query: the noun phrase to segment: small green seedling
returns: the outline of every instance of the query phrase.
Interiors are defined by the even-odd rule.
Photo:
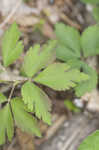
[[[78,69],[85,73],[89,75],[89,79],[86,81],[81,82],[74,88],[76,96],[79,97],[80,97],[85,94],[85,93],[90,92],[95,88],[96,88],[97,82],[97,75],[96,71],[91,68],[87,63],[85,63],[86,58],[87,58],[90,56],[94,56],[99,54],[99,26],[97,25],[90,26],[86,29],[85,30],[80,36],[80,34],[75,28],[68,26],[67,26],[62,23],[57,23],[55,27],[55,31],[58,42],[56,50],[56,55],[57,59],[58,59],[65,62],[74,69]],[[74,73],[71,75],[74,76]]]
[[[80,145],[78,149],[79,150],[99,150],[99,130],[96,131],[92,134],[87,137]]]
[[[24,61],[22,65],[22,69],[20,68],[24,73],[22,73],[26,76],[24,78],[23,76],[21,80],[13,80],[6,83],[8,84],[13,84],[11,92],[8,97],[4,96],[3,93],[0,93],[0,103],[2,107],[1,106],[0,113],[0,145],[1,145],[5,143],[6,136],[7,136],[9,141],[11,141],[14,134],[14,125],[16,125],[24,131],[35,135],[39,137],[41,137],[41,135],[40,131],[38,127],[37,119],[43,120],[43,121],[49,125],[51,124],[51,113],[50,115],[51,107],[51,103],[49,98],[44,92],[38,85],[41,84],[49,87],[57,91],[69,89],[73,86],[73,88],[77,86],[77,83],[79,83],[83,81],[88,80],[89,76],[86,74],[79,71],[78,69],[70,67],[68,64],[64,63],[53,63],[56,58],[56,47],[57,41],[53,40],[45,44],[41,48],[39,44],[37,44],[30,48],[27,52],[24,58]],[[7,67],[8,67],[12,64],[19,58],[23,51],[23,46],[22,41],[19,40],[21,34],[16,23],[14,23],[6,32],[3,39],[2,46],[3,67],[5,68],[2,70],[7,72]],[[15,89],[17,85],[21,85],[21,92],[20,97],[13,97],[13,92]],[[4,80],[0,80],[0,83],[5,83],[7,82]]]
[[[93,6],[93,16],[98,23],[99,21],[99,0],[80,0],[83,2],[87,4],[92,4]]]
[[[75,106],[73,102],[69,100],[65,100],[64,103],[64,104],[68,110],[73,111],[71,112],[78,113],[82,111],[77,107]]]

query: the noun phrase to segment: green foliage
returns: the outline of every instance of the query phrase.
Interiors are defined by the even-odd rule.
[[[97,6],[93,8],[93,15],[96,21],[98,22],[99,20],[99,7]]]
[[[0,104],[7,101],[7,99],[1,92],[0,95]]]
[[[5,143],[6,135],[7,135],[9,141],[11,141],[14,133],[14,120],[15,122],[18,126],[19,127],[24,131],[31,133],[29,134],[34,134],[39,137],[41,137],[40,131],[38,127],[36,119],[31,115],[28,113],[28,109],[27,108],[24,104],[20,98],[14,98],[13,100],[12,98],[11,105],[8,103],[1,109],[0,110],[0,145]],[[13,117],[14,115],[14,119]]]
[[[9,141],[12,139],[14,131],[13,123],[14,123],[24,131],[28,132],[35,135],[39,137],[41,137],[41,135],[36,118],[41,119],[46,123],[49,125],[51,124],[51,113],[50,115],[51,108],[51,104],[49,99],[47,95],[40,89],[39,84],[39,83],[47,86],[56,90],[62,90],[69,89],[75,87],[84,81],[89,80],[89,76],[86,74],[82,72],[80,72],[78,68],[75,68],[64,63],[52,63],[55,59],[56,47],[57,42],[55,40],[51,41],[50,41],[41,48],[39,44],[34,45],[34,47],[31,47],[26,54],[24,58],[24,62],[22,66],[22,69],[25,75],[25,79],[23,76],[20,80],[11,81],[11,83],[13,83],[12,89],[10,93],[8,98],[6,98],[1,92],[0,95],[0,104],[3,103],[3,105],[1,105],[0,114],[0,145],[5,143],[6,135],[7,135]],[[19,29],[18,31],[18,26],[14,23],[9,30],[5,33],[3,41],[2,49],[3,61],[4,67],[8,67],[10,65],[17,59],[18,59],[21,53],[22,53],[23,47],[22,42],[19,42],[20,34]],[[68,27],[69,31],[70,30],[68,33],[68,39],[66,36],[66,42],[68,46],[68,47],[71,51],[71,53],[76,53],[77,57],[75,58],[80,58],[80,36],[78,32],[74,29]],[[12,99],[14,89],[18,84],[22,85],[21,92],[22,97],[16,97]],[[72,45],[71,42],[70,34],[72,34],[72,40],[74,41]],[[65,42],[64,40],[64,45],[66,46]],[[8,81],[4,81],[6,82],[10,84]],[[5,69],[7,72],[6,68],[3,69]],[[60,40],[61,42],[61,37]]]
[[[71,66],[73,68],[79,69],[80,70],[81,69],[84,73],[88,74],[89,78],[88,80],[81,82],[78,84],[77,85],[75,88],[75,92],[78,97],[82,96],[83,95],[87,92],[91,92],[96,86],[98,78],[97,75],[96,71],[92,69],[92,68],[82,61],[78,60],[71,60],[66,63]]]
[[[65,99],[64,104],[66,107],[67,108],[71,111],[76,113],[80,112],[80,109],[74,105],[72,101],[68,100],[66,100]]]
[[[61,23],[57,24],[56,25],[56,31],[55,29],[56,36],[58,40],[58,45],[56,49],[56,57],[61,60],[67,62],[68,65],[71,66],[72,69],[78,69],[79,71],[81,70],[89,76],[88,80],[84,82],[85,81],[80,82],[75,88],[75,92],[77,96],[81,96],[85,94],[86,92],[90,92],[96,87],[97,81],[97,74],[95,70],[94,70],[81,60],[86,58],[89,56],[94,56],[98,54],[99,54],[99,26],[97,25],[91,26],[86,29],[85,30],[80,37],[79,33],[75,29],[71,27],[69,27]],[[74,42],[76,39],[76,46],[75,46],[74,46]],[[61,34],[60,35],[60,30],[63,33]],[[72,28],[72,35],[71,32],[71,28]],[[78,36],[76,35],[79,35],[79,38],[77,38]],[[75,49],[73,49],[73,45],[74,47]],[[73,75],[74,77],[74,73],[72,73]],[[74,36],[75,38],[75,39],[73,38]],[[68,38],[69,36],[69,40]],[[79,44],[77,44],[78,42]],[[67,42],[68,41],[70,42]],[[78,48],[77,46],[78,45]]]
[[[80,36],[79,32],[75,29],[71,27],[67,26],[67,28],[64,24],[60,23],[57,23],[55,27],[56,27],[55,34],[56,32],[56,36],[59,42],[59,45],[57,49],[56,54],[58,57],[59,58],[63,60],[67,60],[71,58],[71,59],[76,58],[80,58]],[[61,53],[60,51],[61,48]]]
[[[82,34],[81,39],[81,44],[83,52],[84,57],[93,56],[99,54],[99,26],[97,25],[93,25],[95,26],[91,26],[86,29]]]
[[[75,87],[77,84],[78,83],[80,82],[88,79],[88,76],[82,73],[76,69],[72,69],[71,71],[70,67],[67,64],[63,63],[55,63],[50,65],[47,68],[39,74],[35,79],[34,77],[34,81],[38,82],[47,86],[54,89],[55,90],[60,90],[58,91],[63,90],[70,89],[71,87]]]
[[[85,81],[87,82],[83,81],[85,82],[80,82],[75,88],[76,95],[79,97],[83,95],[87,92],[91,92],[92,90],[96,88],[97,83],[98,79],[96,71],[91,68],[91,67],[86,64],[87,63],[82,62],[81,69],[82,67],[83,72],[89,75],[89,80]]]
[[[38,87],[34,84],[28,81],[29,82],[26,82],[23,86],[21,91],[23,98],[24,103],[28,105],[28,107],[31,111],[33,110],[38,118],[40,119],[42,118],[44,122],[48,123],[50,126],[51,122],[51,116],[49,112],[51,110],[51,106],[50,101],[47,95]]]
[[[87,137],[82,143],[79,147],[78,150],[99,150],[99,130],[96,131],[92,134]]]
[[[81,0],[82,2],[87,3],[95,4],[99,4],[99,0]]]
[[[8,103],[4,108],[0,109],[0,145],[5,143],[6,135],[7,135],[9,141],[11,141],[11,140],[13,136],[13,130],[14,132],[13,124],[13,120],[10,108],[10,106]]]
[[[24,59],[24,63],[23,68],[25,72],[28,77],[32,77],[34,75],[38,72],[45,67],[55,59],[55,53],[56,41],[49,41],[49,43],[44,45],[42,48],[42,50],[40,50],[40,45],[35,45],[34,48],[30,48],[28,52],[27,53],[27,54]],[[39,61],[38,59],[39,57]]]
[[[23,47],[22,42],[20,41],[18,41],[20,37],[20,33],[18,29],[18,27],[16,23],[14,23],[9,30],[7,30],[4,36],[2,44],[2,51],[4,66],[6,67],[13,63],[16,59],[18,59],[21,53],[22,53]]]
[[[12,99],[11,103],[13,115],[14,115],[14,119],[18,127],[20,127],[22,130],[27,132],[31,134],[35,134],[36,136],[41,137],[41,136],[37,123],[36,119],[31,115],[27,112],[27,108],[26,107],[20,98],[16,98]]]

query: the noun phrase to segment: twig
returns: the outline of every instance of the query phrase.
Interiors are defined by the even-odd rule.
[[[62,150],[67,150],[70,145],[75,138],[76,138],[79,133],[80,135],[81,129],[80,127],[79,129],[78,129],[75,131],[74,132],[72,135],[72,137],[68,139],[62,148]]]
[[[8,147],[7,150],[11,150],[16,142],[16,138],[14,138],[12,142]]]
[[[8,104],[10,101],[15,88],[16,84],[17,83],[14,83],[11,90],[8,100]]]
[[[1,64],[0,62],[0,69],[5,72],[6,70]]]
[[[81,31],[82,29],[80,25],[76,23],[73,22],[69,17],[62,13],[60,13],[60,18],[68,24],[76,28]]]
[[[64,115],[62,116],[60,118],[59,117],[57,121],[56,119],[56,122],[50,127],[49,128],[46,134],[45,139],[47,140],[53,136],[63,123],[66,119],[66,116]]]
[[[4,21],[1,25],[0,23],[0,29],[4,27],[9,21],[15,13],[17,9],[18,9],[21,4],[22,0],[19,0],[18,2],[12,10],[8,16]]]

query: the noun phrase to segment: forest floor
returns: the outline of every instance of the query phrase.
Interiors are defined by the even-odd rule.
[[[77,99],[74,94],[72,90],[70,91],[64,91],[58,92],[44,86],[42,86],[42,89],[47,93],[51,100],[52,104],[52,118],[53,122],[52,126],[49,126],[41,122],[39,123],[43,138],[39,139],[39,138],[34,137],[22,132],[20,129],[16,128],[15,134],[13,139],[11,143],[7,143],[1,147],[0,146],[0,150],[51,150],[58,150],[58,148],[61,150],[76,150],[77,146],[78,146],[82,139],[90,133],[98,128],[98,123],[96,118],[98,112],[94,113],[96,114],[91,113],[86,110],[86,101],[85,103],[81,101],[79,102],[83,105],[81,109],[80,113],[76,113],[69,111],[64,104],[64,100],[69,99],[74,102]],[[13,15],[6,24],[4,24],[2,29],[0,29],[0,37],[2,40],[2,35],[3,33],[13,21],[14,19],[19,24],[20,30],[22,33],[22,37],[24,44],[25,47],[23,56],[26,52],[29,47],[36,43],[40,43],[41,44],[45,43],[48,39],[55,39],[54,28],[54,24],[58,22],[62,22],[66,24],[74,27],[80,31],[81,32],[83,32],[84,28],[85,28],[90,25],[95,24],[95,22],[90,12],[89,11],[90,7],[91,6],[87,7],[78,0],[36,0],[38,1],[33,0],[29,0],[25,2],[28,7],[36,9],[36,13],[31,13],[27,15],[27,14],[23,13],[21,17],[21,15],[17,16]],[[22,58],[18,61],[10,68],[12,72],[18,73],[18,69],[20,65],[23,60],[23,57],[21,57]],[[11,87],[0,84],[0,91],[1,91],[7,94],[9,93]],[[0,23],[2,24],[6,18],[5,16],[4,18],[1,12],[0,17]],[[84,132],[77,141],[75,138],[78,138],[79,132],[84,129]],[[19,87],[14,94],[17,96],[20,95],[19,92]],[[75,141],[73,147],[70,147],[71,143],[73,143],[73,141]],[[1,52],[1,41],[0,43],[0,54]],[[0,62],[2,59],[0,55],[0,57]],[[66,146],[66,141],[68,141],[67,145]],[[83,123],[81,127],[79,126]],[[77,130],[76,134],[74,131],[76,131]],[[16,13],[17,15],[17,11],[16,9]],[[69,141],[66,139],[70,139]],[[49,146],[54,145],[51,147]],[[88,132],[85,131],[87,130]]]

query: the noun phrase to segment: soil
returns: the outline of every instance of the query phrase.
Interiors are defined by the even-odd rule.
[[[52,103],[52,115],[53,123],[51,127],[48,126],[41,122],[40,121],[40,126],[43,137],[42,139],[38,139],[37,137],[34,137],[20,131],[20,129],[16,128],[14,137],[11,143],[8,142],[4,145],[0,147],[0,150],[61,150],[77,150],[78,146],[85,137],[94,131],[99,128],[98,115],[97,111],[95,114],[94,114],[87,111],[86,108],[82,108],[81,113],[79,114],[75,114],[68,110],[64,105],[64,99],[69,99],[73,101],[76,98],[73,90],[69,91],[64,91],[58,92],[44,86],[40,86],[47,94],[50,98]],[[40,16],[36,16],[38,20],[43,19],[44,19],[45,23],[46,24],[41,25],[37,24],[36,25],[32,25],[28,23],[28,25],[23,25],[26,20],[21,20],[21,22],[17,20],[19,24],[20,28],[22,32],[22,37],[21,37],[24,43],[25,47],[24,52],[22,56],[19,61],[17,61],[10,67],[10,71],[11,71],[17,74],[19,73],[18,70],[20,66],[23,61],[23,57],[29,47],[36,43],[40,43],[41,45],[47,41],[49,39],[53,39],[55,38],[54,31],[54,25],[55,23],[60,21],[68,25],[75,27],[81,32],[82,32],[84,28],[90,25],[95,24],[95,22],[90,12],[87,10],[85,5],[78,0],[47,0],[46,8],[49,8],[50,12],[55,12],[51,14],[51,17],[47,16],[44,8],[43,11],[38,15]],[[7,95],[9,95],[9,91],[11,90],[11,86],[5,86],[4,84],[0,84],[0,91],[4,92]],[[37,7],[37,2],[39,1],[43,6],[42,1],[43,0],[34,1],[36,0],[28,0],[26,5],[33,7]],[[14,96],[20,96],[20,87],[19,85],[13,95]],[[1,23],[4,18],[0,13],[0,21]],[[3,30],[4,30],[8,27],[6,24]],[[11,23],[13,19],[9,21],[9,25]],[[0,57],[0,61],[2,61],[1,55]],[[56,9],[58,10],[56,14]],[[54,19],[51,18],[52,17],[54,17]]]

